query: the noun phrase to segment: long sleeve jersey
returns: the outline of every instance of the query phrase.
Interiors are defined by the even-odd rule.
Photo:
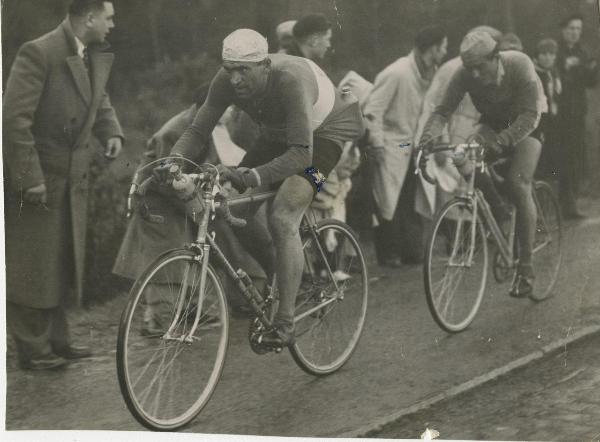
[[[469,93],[475,107],[482,115],[486,119],[505,123],[507,127],[498,134],[498,142],[504,145],[515,145],[524,139],[537,127],[542,113],[546,111],[545,97],[533,63],[527,55],[516,51],[504,51],[499,53],[499,80],[496,84],[484,86],[472,78],[468,71],[464,67],[460,67],[453,76],[449,84],[443,100],[436,108],[426,124],[424,132],[434,136],[441,134],[444,126],[461,101],[465,94]]]
[[[303,58],[279,54],[271,54],[271,67],[265,92],[258,99],[250,100],[238,98],[229,80],[228,74],[221,68],[212,81],[207,99],[198,112],[192,124],[178,141],[171,152],[188,156],[193,151],[202,147],[219,119],[229,105],[234,104],[247,113],[259,126],[260,136],[259,141],[285,143],[288,147],[286,152],[266,164],[255,168],[264,185],[279,181],[302,171],[311,164],[313,152],[313,136],[328,139],[339,145],[341,150],[344,142],[359,138],[364,131],[361,112],[357,100],[350,97],[342,97],[322,70],[312,62]]]

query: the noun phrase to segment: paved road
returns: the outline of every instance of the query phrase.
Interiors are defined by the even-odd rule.
[[[569,347],[567,351],[558,352],[516,371],[452,399],[440,403],[418,413],[407,416],[373,436],[385,438],[418,438],[426,427],[438,431],[442,439],[511,440],[557,440],[600,441],[600,334],[596,334]]]
[[[508,285],[499,286],[492,282],[479,314],[469,330],[461,334],[450,336],[440,330],[431,319],[425,303],[420,267],[408,267],[394,271],[371,268],[372,285],[367,326],[358,349],[351,360],[340,372],[327,378],[315,379],[298,369],[288,354],[257,356],[247,346],[245,321],[234,321],[230,348],[224,374],[213,398],[203,412],[185,431],[192,432],[300,436],[332,436],[351,433],[399,410],[427,399],[539,349],[555,340],[570,336],[584,327],[600,323],[600,223],[587,222],[577,228],[569,228],[566,233],[565,268],[552,299],[538,305],[526,299],[518,300],[507,297]],[[78,319],[77,332],[85,343],[94,345],[99,349],[97,358],[76,363],[63,372],[30,374],[14,369],[14,361],[9,357],[7,383],[7,429],[89,429],[142,430],[126,409],[119,392],[115,372],[114,353],[119,304],[88,312]],[[593,215],[600,215],[600,202],[596,201],[590,210]]]

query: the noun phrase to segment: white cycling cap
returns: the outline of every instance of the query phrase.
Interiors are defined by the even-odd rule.
[[[483,60],[493,52],[497,44],[497,43],[488,32],[476,31],[475,32],[471,32],[465,36],[460,46],[460,54],[463,64],[467,65],[476,63]]]
[[[236,62],[259,62],[265,59],[268,54],[268,45],[267,41],[262,35],[255,31],[250,29],[238,29],[227,36],[223,41],[222,60]]]

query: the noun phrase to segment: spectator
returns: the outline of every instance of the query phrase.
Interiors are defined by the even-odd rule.
[[[598,72],[596,61],[590,58],[587,53],[582,47],[580,41],[583,28],[583,19],[581,15],[576,14],[567,18],[562,24],[562,37],[560,41],[557,59],[557,66],[562,82],[563,89],[559,103],[559,116],[557,120],[559,124],[561,137],[560,143],[563,147],[560,151],[562,168],[559,172],[560,182],[560,190],[559,195],[565,218],[580,218],[584,216],[577,208],[577,197],[579,192],[580,180],[585,174],[585,147],[584,143],[585,119],[587,108],[585,89],[596,85]]]
[[[438,66],[446,55],[447,45],[447,38],[443,29],[437,26],[431,26],[421,30],[416,36],[414,48],[409,55],[399,59],[387,67],[376,77],[375,84],[366,104],[365,114],[370,132],[369,146],[367,153],[373,167],[372,181],[378,226],[375,230],[375,245],[378,262],[382,265],[397,267],[402,263],[419,263],[422,259],[422,232],[419,218],[414,209],[414,199],[416,187],[416,180],[411,168],[411,158],[419,117],[422,109],[424,97]]]
[[[552,178],[556,176],[560,164],[558,154],[561,147],[558,141],[559,134],[556,129],[558,125],[557,117],[558,111],[558,102],[562,89],[562,83],[555,64],[558,45],[556,41],[552,39],[544,39],[537,43],[534,60],[534,64],[538,75],[542,83],[548,106],[548,112],[542,115],[540,126],[544,140],[544,146],[542,150],[538,167],[538,173],[546,178]]]
[[[296,43],[296,47],[289,51],[288,54],[307,58],[317,63],[321,62],[324,58],[331,46],[332,28],[331,24],[323,14],[310,14],[304,16],[297,21],[293,28],[293,35]]]
[[[113,160],[122,148],[123,132],[105,89],[114,55],[102,51],[106,48],[105,38],[114,26],[114,11],[112,2],[99,0],[73,0],[70,5],[68,16],[57,28],[44,36],[22,46],[11,69],[4,96],[4,132],[3,147],[5,174],[9,179],[5,192],[7,303],[7,324],[16,343],[21,367],[36,370],[51,369],[65,365],[66,360],[91,356],[90,349],[71,344],[64,306],[68,303],[72,285],[81,300],[85,251],[88,170],[93,154],[91,144],[92,133],[106,146],[105,156]]]
[[[498,50],[501,51],[513,50],[521,52],[523,51],[523,45],[520,38],[515,34],[510,32],[503,34],[498,43]]]
[[[293,28],[296,23],[296,20],[289,20],[281,23],[276,27],[276,35],[278,43],[278,52],[287,54],[295,45],[293,33]]]

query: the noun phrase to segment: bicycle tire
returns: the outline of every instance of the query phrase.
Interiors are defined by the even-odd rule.
[[[322,308],[296,322],[296,342],[289,349],[294,360],[300,368],[311,375],[324,376],[336,372],[349,360],[358,345],[365,323],[368,300],[368,273],[363,253],[352,229],[344,223],[336,220],[329,219],[320,221],[316,227],[317,237],[323,250],[329,254],[325,258],[332,272],[327,270],[328,266],[324,261],[323,253],[314,253],[318,248],[313,237],[304,237],[303,244],[305,263],[303,282],[296,303],[296,318],[304,312],[322,304]],[[333,279],[339,283],[337,291]]]
[[[186,425],[197,416],[213,394],[223,369],[228,345],[229,321],[226,299],[223,288],[213,268],[207,265],[205,291],[200,309],[198,326],[194,334],[190,334],[198,308],[200,279],[202,264],[197,258],[197,254],[185,249],[174,249],[159,256],[138,278],[131,289],[127,305],[121,316],[117,345],[117,371],[121,393],[129,410],[138,422],[150,429],[160,431],[173,431]],[[183,342],[182,337],[191,335],[191,342]]]
[[[472,208],[466,200],[456,198],[445,204],[437,215],[428,239],[424,264],[424,281],[427,304],[431,314],[436,323],[444,330],[451,333],[456,333],[464,330],[472,323],[481,304],[486,287],[488,266],[488,250],[484,226],[478,214],[475,228],[475,241],[472,265],[468,268],[465,264],[472,240],[472,235],[463,233],[472,227],[469,221],[473,216]],[[481,276],[475,275],[470,285],[458,291],[459,285],[464,279],[465,274],[468,269],[480,270]],[[443,265],[442,279],[439,283],[436,279],[439,272],[437,267],[438,262]],[[465,307],[459,305],[456,301],[462,298],[466,299]],[[455,320],[450,312],[459,311]],[[482,256],[475,256],[475,252],[482,252]],[[458,292],[460,298],[454,299]],[[458,277],[458,284],[453,280]]]
[[[536,274],[536,283],[530,297],[533,301],[542,301],[550,297],[559,275],[563,257],[562,242],[562,221],[560,207],[556,197],[550,185],[543,181],[537,181],[534,186],[537,215],[536,236],[534,246],[533,261]]]

